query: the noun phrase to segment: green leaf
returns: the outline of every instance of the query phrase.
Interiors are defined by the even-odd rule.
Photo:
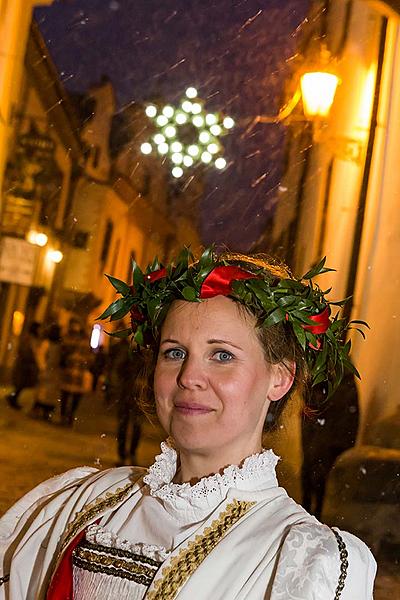
[[[154,321],[154,318],[161,305],[161,300],[158,296],[154,298],[150,298],[147,302],[146,307],[147,305],[147,311],[151,321]]]
[[[109,332],[105,331],[105,332],[108,336],[123,339],[128,338],[132,333],[132,329],[130,328],[126,329],[125,329],[113,332]]]
[[[116,321],[122,318],[128,314],[130,310],[130,306],[129,306],[125,304],[121,308],[121,309],[113,313],[110,318],[110,321]]]
[[[313,378],[312,382],[312,386],[314,386],[327,380],[327,376],[325,372],[320,372],[314,377]]]
[[[195,289],[193,287],[187,286],[183,288],[182,293],[183,296],[185,300],[193,302],[194,301],[196,301],[197,297],[197,293]]]
[[[283,311],[279,307],[274,310],[271,313],[263,322],[264,327],[270,327],[282,321],[285,317],[285,312]]]
[[[325,263],[326,261],[326,257],[323,257],[319,263],[318,263],[313,267],[307,273],[303,275],[301,279],[311,279],[320,273],[321,269],[324,268]]]
[[[364,326],[369,329],[370,329],[370,327],[367,322],[366,322],[362,320],[354,320],[350,321],[349,325],[355,324],[359,324]]]
[[[108,306],[105,310],[96,320],[103,320],[114,314],[120,310],[124,305],[124,299],[122,298],[118,298],[118,299]]]
[[[143,284],[144,280],[144,276],[140,268],[134,260],[133,262],[133,285],[135,290],[139,289],[140,284]]]
[[[295,303],[296,301],[296,297],[292,295],[288,295],[290,296],[284,296],[280,298],[279,299],[277,302],[278,305],[282,307],[287,307]]]
[[[296,336],[303,350],[306,348],[306,333],[301,325],[300,326],[297,322],[293,322],[292,325]]]
[[[333,272],[336,270],[334,269],[325,267],[326,257],[323,257],[321,261],[305,274],[301,279],[304,279],[309,280],[317,276],[327,272]]]
[[[144,344],[144,337],[142,329],[142,328],[141,324],[137,329],[134,335],[134,340],[139,346],[143,346]]]
[[[117,291],[118,292],[125,296],[129,294],[130,294],[131,291],[129,285],[122,281],[107,274],[106,275],[106,276],[110,282]]]

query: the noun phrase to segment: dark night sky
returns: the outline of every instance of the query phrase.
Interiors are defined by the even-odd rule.
[[[51,6],[35,10],[35,15],[65,86],[72,92],[83,92],[106,73],[114,84],[120,107],[134,100],[144,101],[158,95],[170,102],[178,101],[188,85],[195,85],[210,110],[222,110],[242,122],[253,115],[275,113],[279,106],[284,78],[289,73],[287,59],[295,52],[297,35],[310,3],[306,0],[161,0],[58,0]],[[273,208],[282,168],[283,148],[283,130],[281,126],[259,125],[250,136],[242,138],[243,129],[239,127],[224,141],[229,168],[216,174],[211,167],[207,173],[205,191],[201,206],[203,241],[225,243],[237,249],[246,250],[262,232]]]

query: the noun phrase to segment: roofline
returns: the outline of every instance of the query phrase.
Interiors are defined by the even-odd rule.
[[[66,148],[70,148],[75,160],[80,161],[83,157],[83,145],[80,136],[81,125],[78,116],[62,83],[57,69],[51,58],[45,42],[36,22],[32,19],[25,60],[27,69],[37,84],[37,92],[48,113],[49,119],[54,121],[57,133]]]

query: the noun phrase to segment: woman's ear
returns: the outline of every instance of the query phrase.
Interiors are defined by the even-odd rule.
[[[292,387],[296,370],[296,366],[295,362],[291,361],[286,363],[281,362],[272,366],[272,376],[271,385],[267,397],[269,401],[276,401],[281,399]]]

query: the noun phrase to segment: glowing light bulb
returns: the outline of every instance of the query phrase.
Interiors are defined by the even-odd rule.
[[[212,155],[208,152],[206,151],[201,154],[201,158],[202,162],[207,163],[211,162],[212,158]]]
[[[185,155],[183,158],[183,164],[187,167],[189,167],[193,165],[193,161],[194,162],[192,157],[188,155]]]
[[[36,234],[36,245],[43,247],[47,244],[48,240],[48,236],[44,233],[40,232]]]
[[[63,254],[61,251],[57,250],[49,250],[47,253],[47,255],[50,261],[51,261],[54,263],[59,263],[61,262],[63,258]]]
[[[210,127],[210,131],[214,136],[218,136],[221,134],[222,130],[222,129],[219,124],[215,124]]]
[[[165,137],[161,133],[157,133],[159,134],[154,135],[154,141],[157,145],[161,144],[165,142]]]
[[[202,116],[198,115],[197,115],[193,117],[192,122],[196,127],[202,127],[204,124],[204,120]]]
[[[190,145],[188,148],[188,154],[193,157],[196,157],[199,153],[199,147],[196,145]]]
[[[187,121],[187,116],[186,114],[182,112],[178,112],[177,114],[176,112],[175,119],[176,123],[180,125],[186,123]]]
[[[48,236],[44,233],[32,230],[28,232],[27,238],[30,243],[38,246],[43,247],[47,244],[48,240]]]
[[[168,122],[168,118],[164,115],[159,115],[156,120],[157,125],[161,126],[161,127],[166,125]]]
[[[217,158],[214,164],[217,169],[222,169],[226,167],[226,160],[222,157],[218,157],[220,158]]]
[[[171,151],[177,153],[181,152],[182,150],[182,144],[178,141],[176,141],[171,144]]]
[[[167,106],[164,107],[162,112],[164,116],[165,116],[169,119],[170,118],[174,115],[174,110],[172,106],[167,105]]]
[[[182,177],[183,173],[183,169],[181,167],[177,166],[172,169],[172,174],[175,178],[179,178]]]
[[[148,105],[145,110],[146,115],[150,118],[154,118],[156,115],[157,114],[157,110],[156,106],[152,105]]]
[[[183,161],[183,155],[180,153],[173,153],[171,157],[172,162],[173,162],[176,164],[181,164]]]
[[[95,324],[92,329],[90,343],[90,347],[93,349],[97,349],[100,345],[101,336],[102,330],[101,325],[97,324]]]
[[[230,117],[225,117],[223,120],[223,125],[226,129],[230,129],[234,127],[234,120]]]
[[[186,96],[191,99],[195,98],[197,96],[197,92],[196,88],[192,87],[188,87],[186,91]]]
[[[158,145],[158,152],[163,155],[167,154],[169,150],[169,147],[167,143],[162,143]]]
[[[208,153],[215,154],[219,151],[219,147],[216,143],[212,143],[207,146]]]
[[[201,104],[197,103],[193,103],[191,107],[191,111],[193,114],[197,114],[201,113],[202,109]]]
[[[213,125],[217,123],[217,116],[214,114],[210,113],[208,114],[207,114],[205,118],[207,126],[208,125]]]
[[[209,132],[204,130],[204,131],[201,132],[199,136],[199,140],[200,142],[205,144],[209,142],[211,138]]]
[[[141,147],[141,152],[146,155],[150,154],[152,151],[152,147],[150,143],[146,142],[144,143],[142,143],[140,149]]]
[[[185,112],[190,113],[192,110],[192,103],[189,101],[187,100],[182,103],[182,108]]]
[[[167,138],[171,138],[175,136],[176,134],[176,128],[173,126],[170,125],[165,128],[164,133]]]

